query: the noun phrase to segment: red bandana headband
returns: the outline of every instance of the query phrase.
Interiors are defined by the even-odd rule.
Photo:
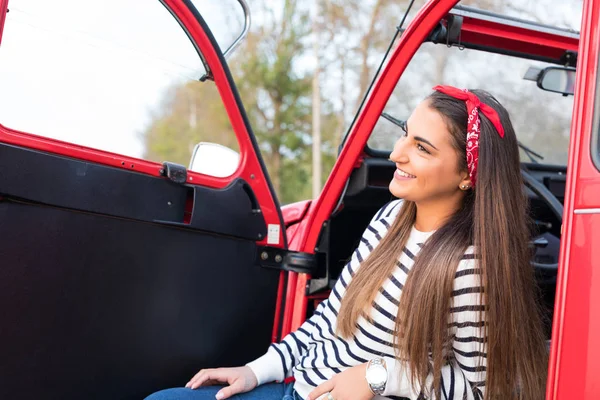
[[[457,99],[465,101],[466,103],[468,115],[467,134],[467,143],[466,148],[468,169],[472,185],[475,186],[477,173],[478,154],[480,131],[480,123],[479,110],[490,120],[502,138],[504,137],[504,130],[500,120],[499,116],[495,110],[487,104],[480,102],[479,98],[473,93],[465,89],[463,90],[450,86],[444,86],[438,85],[432,89]]]

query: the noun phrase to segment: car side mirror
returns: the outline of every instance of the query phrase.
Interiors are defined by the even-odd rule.
[[[233,174],[236,170],[239,164],[239,154],[235,151],[229,148],[219,144],[206,142],[201,142],[196,145],[193,151],[189,167],[189,170],[200,173],[216,177],[227,177]]]
[[[537,82],[537,86],[542,89],[548,91],[563,94],[563,96],[573,95],[576,76],[576,71],[574,68],[553,66],[541,69],[533,67],[530,68],[525,75],[524,79],[529,80],[533,80]]]

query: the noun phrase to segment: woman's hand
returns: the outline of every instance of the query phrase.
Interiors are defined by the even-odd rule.
[[[334,400],[371,400],[374,396],[369,387],[365,377],[367,364],[365,363],[345,370],[317,387],[308,395],[307,400],[315,400],[319,399],[328,392]],[[323,399],[328,400],[328,396],[324,396]]]
[[[236,394],[247,392],[255,388],[258,384],[257,379],[251,368],[247,366],[231,368],[205,369],[201,370],[184,386],[187,388],[196,389],[202,386],[208,386],[222,384],[229,384],[216,394],[217,399],[226,399]]]

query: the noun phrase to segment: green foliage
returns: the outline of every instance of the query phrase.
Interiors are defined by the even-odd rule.
[[[219,97],[215,86],[211,83],[207,84],[192,81],[183,85],[172,88],[166,92],[160,112],[155,113],[150,124],[143,133],[145,148],[144,158],[158,162],[171,161],[188,166],[194,146],[201,141],[219,143],[237,151],[239,147],[225,111]]]
[[[243,46],[238,49],[229,63],[276,192],[282,204],[311,198],[311,114],[312,74],[298,69],[298,58],[304,53],[309,24],[307,11],[299,8],[297,0],[285,0],[282,21],[270,21],[250,32]],[[201,140],[218,143],[237,149],[235,137],[213,82],[196,83],[191,82],[174,88],[165,94],[163,105],[143,134],[146,152],[145,157],[152,160],[161,161],[167,160],[187,165],[194,145]],[[336,145],[332,144],[333,137],[324,132],[322,143],[323,171],[329,171],[335,160]],[[323,102],[323,130],[336,131],[338,121],[327,102]]]

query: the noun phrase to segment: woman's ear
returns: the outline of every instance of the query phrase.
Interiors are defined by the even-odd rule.
[[[460,190],[466,191],[471,189],[473,185],[472,184],[470,177],[468,173],[465,173],[459,185]]]

